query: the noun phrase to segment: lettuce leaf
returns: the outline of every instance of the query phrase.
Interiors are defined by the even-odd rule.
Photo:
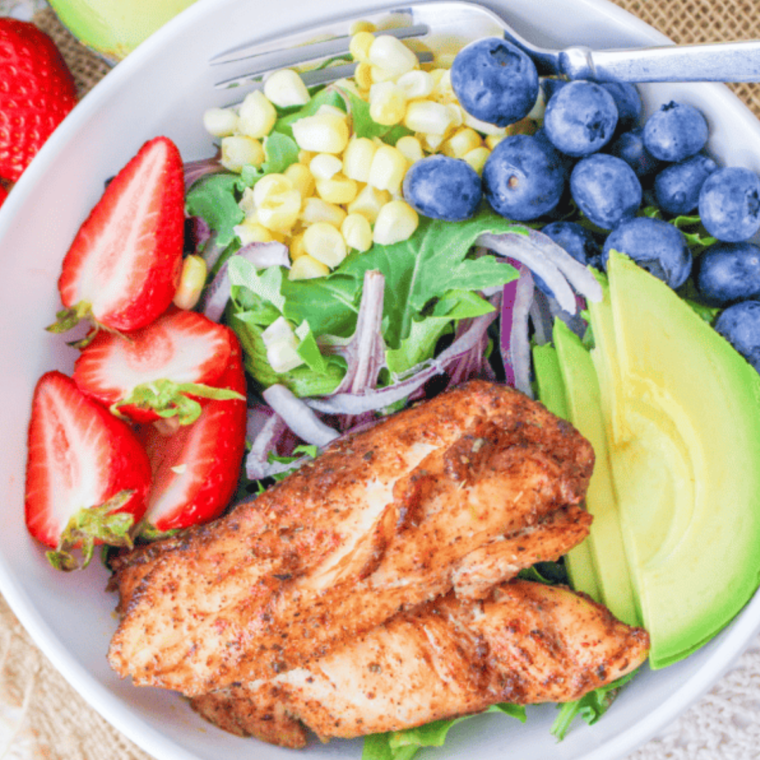
[[[244,220],[244,213],[238,205],[239,195],[242,190],[240,176],[232,173],[218,173],[205,176],[193,185],[186,195],[186,211],[188,215],[201,217],[216,234],[216,244],[222,248],[228,246],[236,237],[233,228]]]

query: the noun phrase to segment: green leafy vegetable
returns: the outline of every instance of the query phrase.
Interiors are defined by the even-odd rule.
[[[327,105],[339,108],[345,112],[347,108],[345,100],[337,89],[328,87],[313,95],[309,101],[304,106],[293,112],[287,113],[277,120],[270,135],[274,133],[280,133],[293,139],[292,124],[302,118],[316,114],[321,106]]]
[[[249,164],[244,166],[241,175],[242,182],[249,187],[253,187],[260,179],[269,174],[284,172],[287,167],[298,161],[299,147],[293,138],[285,134],[277,132],[273,132],[264,139],[263,146],[266,158],[259,168]]]
[[[297,462],[304,456],[308,456],[315,460],[319,451],[317,446],[313,445],[298,445],[293,451],[293,456],[281,456],[277,455],[273,452],[269,452],[268,459],[270,463],[274,462],[288,464]],[[271,477],[276,481],[281,481],[299,468],[293,468]]]
[[[353,129],[353,135],[360,138],[365,137],[370,139],[378,137],[389,144],[394,145],[401,136],[413,134],[411,130],[399,125],[381,125],[370,116],[370,104],[359,96],[347,89],[339,88],[339,92],[346,99],[352,119]]]
[[[548,561],[537,563],[530,567],[519,571],[518,577],[525,580],[539,582],[548,585],[554,585],[559,584],[566,585],[570,585],[567,571],[565,565],[557,562]]]
[[[701,217],[697,215],[681,215],[666,220],[682,232],[693,254],[697,255],[707,247],[717,242],[717,239],[709,235],[701,223]],[[649,206],[642,210],[642,215],[652,218],[660,219],[664,218],[662,213],[657,207]]]
[[[189,215],[202,217],[212,230],[216,232],[216,244],[221,247],[227,247],[236,237],[233,227],[241,223],[246,215],[238,205],[238,195],[242,190],[240,176],[230,173],[218,173],[201,178],[188,192],[186,198],[186,210]]]

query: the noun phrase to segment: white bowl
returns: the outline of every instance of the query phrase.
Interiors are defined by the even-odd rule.
[[[201,126],[203,109],[228,102],[230,93],[213,91],[214,74],[205,63],[214,54],[251,40],[322,22],[326,6],[305,0],[280,0],[274,4],[247,0],[201,0],[164,27],[111,72],[71,114],[30,166],[0,213],[2,353],[5,357],[0,396],[0,426],[5,442],[0,468],[0,495],[6,513],[0,539],[0,589],[36,642],[79,693],[120,731],[159,760],[226,760],[254,754],[259,760],[292,757],[292,752],[226,734],[203,722],[177,695],[153,689],[138,689],[114,676],[104,657],[116,623],[113,596],[105,593],[106,573],[96,563],[85,572],[67,575],[53,571],[23,525],[23,494],[27,424],[32,390],[39,375],[52,367],[70,371],[75,353],[61,339],[44,332],[59,305],[56,283],[62,258],[80,223],[102,192],[104,180],[124,165],[146,139],[164,133],[178,144],[186,160],[210,155],[213,145]],[[662,671],[641,673],[597,726],[577,725],[560,745],[548,732],[556,710],[549,706],[530,709],[526,726],[496,714],[474,719],[455,729],[437,757],[497,757],[608,760],[623,756],[668,724],[719,677],[760,629],[760,596],[756,596],[739,617],[709,645],[679,664]],[[492,0],[484,4],[505,15],[524,36],[551,47],[582,42],[598,48],[665,43],[661,34],[604,0]],[[704,111],[711,126],[711,151],[727,165],[743,165],[760,172],[760,127],[750,112],[725,87],[717,85],[643,87],[646,106],[650,111],[671,98],[690,102]],[[361,742],[335,742],[325,746],[313,745],[300,756],[361,756]],[[329,14],[335,18],[357,13],[356,0],[331,0]],[[387,2],[364,0],[363,9],[387,7]]]

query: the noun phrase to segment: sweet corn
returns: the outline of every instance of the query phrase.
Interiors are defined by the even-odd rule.
[[[441,152],[448,156],[455,158],[461,158],[471,151],[483,146],[483,140],[479,134],[469,127],[461,128],[445,141],[441,147]]]
[[[364,216],[370,224],[374,224],[381,208],[391,200],[391,196],[388,191],[378,189],[369,184],[360,190],[355,200],[347,206],[349,214],[358,213]]]
[[[317,153],[326,153],[339,154],[343,152],[348,143],[350,132],[345,116],[325,111],[300,119],[293,123],[292,128],[296,142],[300,148]]]
[[[369,61],[369,52],[371,47],[375,40],[374,35],[369,31],[359,31],[352,36],[349,45],[349,51],[353,58],[358,62],[365,62]]]
[[[370,223],[363,214],[353,213],[347,216],[343,222],[340,229],[348,247],[364,252],[371,248],[373,235]]]
[[[338,229],[326,222],[318,222],[305,229],[303,241],[304,248],[311,257],[331,268],[337,267],[345,258],[347,254],[346,242]]]
[[[329,179],[342,170],[343,162],[339,157],[333,154],[323,153],[318,153],[312,160],[309,165],[309,169],[315,180],[316,181]]]
[[[311,279],[325,276],[330,273],[329,267],[307,254],[304,254],[293,261],[288,276],[289,280],[298,280]]]
[[[462,158],[480,175],[482,175],[484,165],[490,154],[488,148],[484,146],[480,146],[465,154]]]
[[[369,49],[369,61],[374,65],[392,73],[397,77],[418,67],[418,61],[416,56],[405,44],[395,37],[390,35],[382,35],[375,37]]]
[[[434,85],[434,80],[429,72],[418,70],[414,70],[404,74],[398,78],[396,83],[404,92],[407,100],[426,98],[432,93]]]
[[[351,138],[343,155],[343,174],[352,179],[361,182],[367,182],[372,160],[377,149],[377,145],[372,140],[365,138],[354,137]]]
[[[354,200],[358,192],[358,186],[355,180],[351,179],[341,173],[337,173],[329,179],[319,180],[316,181],[316,191],[320,198],[330,203],[339,204],[347,204]]]
[[[390,80],[379,84],[374,84],[370,90],[369,97],[371,118],[380,125],[389,126],[401,123],[406,113],[406,97],[403,89]]]
[[[423,144],[426,150],[434,153],[439,151],[445,140],[445,134],[428,134],[423,136]]]
[[[316,154],[313,151],[299,150],[298,157],[298,163],[304,164],[308,167],[311,161]]]
[[[392,193],[398,192],[405,174],[408,168],[408,163],[405,157],[397,148],[387,145],[383,145],[377,149],[373,158],[367,183],[380,190],[387,190]]]
[[[269,76],[264,83],[264,95],[275,105],[282,108],[292,106],[304,105],[309,101],[310,95],[301,77],[294,71],[290,69],[282,69]]]
[[[257,242],[270,242],[274,240],[273,233],[257,221],[255,216],[249,220],[247,218],[242,224],[234,226],[233,230],[239,239],[242,245]]]
[[[493,135],[486,135],[485,139],[485,143],[489,150],[493,150],[506,136],[506,134],[497,134]]]
[[[409,239],[418,226],[419,220],[417,212],[403,200],[392,200],[381,208],[374,226],[373,240],[374,244],[387,245]]]
[[[290,165],[285,169],[284,174],[291,182],[293,186],[301,195],[302,199],[307,198],[314,194],[316,187],[314,178],[308,166],[299,162]]]
[[[377,84],[385,82],[394,82],[397,76],[393,71],[371,64],[370,65],[370,75],[372,83]]]
[[[358,88],[354,79],[342,78],[337,80],[333,83],[333,87],[338,88],[343,90],[347,90],[356,95],[360,97],[360,92]]]
[[[452,127],[452,114],[446,106],[431,100],[412,101],[408,105],[403,124],[412,131],[428,134],[444,134]]]
[[[258,167],[265,159],[265,153],[259,140],[243,135],[233,135],[227,137],[223,137],[221,141],[221,164],[229,171],[238,173],[242,171],[243,166],[250,164]]]
[[[372,32],[376,31],[377,27],[373,22],[366,20],[356,20],[351,26],[349,32],[350,35],[354,36],[362,32]]]
[[[216,137],[225,137],[233,134],[237,131],[238,118],[237,114],[231,109],[227,108],[209,108],[204,112],[203,119],[204,127],[209,134]]]
[[[460,105],[456,103],[448,103],[444,104],[451,119],[451,128],[458,129],[464,124],[464,112]]]
[[[464,124],[485,135],[505,135],[506,131],[504,127],[499,127],[493,124],[479,120],[464,111],[463,116]]]
[[[190,255],[184,258],[179,284],[173,299],[174,305],[181,309],[192,309],[198,302],[206,281],[207,271],[206,261],[202,257],[195,255]]]
[[[302,203],[301,195],[293,186],[292,182],[283,174],[268,174],[258,181],[253,190],[253,197],[258,221],[267,228],[276,232],[286,233],[290,231],[298,218]]]
[[[437,68],[430,73],[434,80],[434,85],[430,98],[442,104],[449,104],[459,102],[451,85],[450,69]]]
[[[307,226],[319,222],[325,222],[339,229],[346,216],[346,211],[336,204],[328,202],[318,197],[308,197],[304,203],[300,213],[300,220]]]
[[[289,253],[291,261],[294,261],[302,256],[307,255],[303,242],[304,232],[300,232],[292,237],[289,243]]]
[[[347,115],[345,111],[335,106],[327,104],[321,104],[316,113],[317,115],[322,114],[331,114],[339,117],[343,119],[347,119]]]
[[[287,372],[303,364],[304,360],[297,353],[298,339],[287,321],[284,317],[280,317],[262,332],[262,339],[266,348],[268,362],[274,371],[280,373]]]
[[[395,147],[403,154],[410,164],[416,162],[424,157],[422,146],[418,138],[410,135],[405,135],[398,140]]]
[[[277,116],[274,106],[262,92],[257,90],[247,94],[239,109],[238,132],[253,138],[261,138],[268,135],[275,123]]]
[[[371,86],[373,82],[372,75],[372,66],[367,62],[360,62],[355,70],[354,78],[359,88],[367,91]]]

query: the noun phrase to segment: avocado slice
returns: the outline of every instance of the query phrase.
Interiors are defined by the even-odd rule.
[[[613,251],[608,262],[609,300],[589,306],[597,345],[594,358],[602,392],[602,407],[607,419],[607,442],[634,590],[644,624],[651,637],[650,664],[657,669],[682,659],[718,633],[753,596],[760,578],[760,375],[712,328],[669,288],[623,255]],[[602,359],[601,348],[613,350]]]
[[[533,347],[533,361],[538,390],[538,397],[550,412],[563,419],[570,420],[563,381],[557,351],[549,344]],[[597,602],[601,602],[602,598],[597,580],[596,572],[592,558],[588,540],[585,540],[565,555],[565,564],[572,587],[576,590],[587,594]]]
[[[589,353],[580,340],[561,320],[555,320],[553,336],[565,389],[570,421],[591,444],[595,453],[595,465],[586,498],[587,509],[594,517],[587,543],[596,574],[601,600],[618,619],[630,625],[640,625],[641,621],[636,608],[624,546],[618,506],[613,484],[604,421],[602,416],[601,395],[593,362]]]

